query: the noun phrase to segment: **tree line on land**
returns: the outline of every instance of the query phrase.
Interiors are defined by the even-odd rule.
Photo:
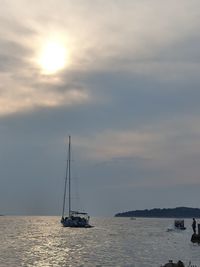
[[[123,212],[115,214],[115,217],[146,217],[169,218],[191,218],[195,217],[196,218],[200,218],[200,209],[198,208],[181,207],[178,207],[174,208],[165,208],[161,209],[159,208],[140,210],[136,210]]]

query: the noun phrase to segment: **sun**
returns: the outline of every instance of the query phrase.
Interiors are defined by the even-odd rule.
[[[39,64],[41,68],[43,73],[48,75],[53,74],[64,68],[67,62],[67,52],[65,46],[58,42],[52,41],[50,41],[44,45],[41,51],[39,58]]]

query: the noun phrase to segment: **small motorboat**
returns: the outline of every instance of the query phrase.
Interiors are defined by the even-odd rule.
[[[174,228],[178,230],[185,230],[186,228],[184,225],[184,220],[175,220],[174,223]]]
[[[179,230],[177,231],[181,230],[185,230],[186,228],[184,225],[184,220],[175,220],[173,225],[172,225],[167,228],[167,232],[175,231]]]

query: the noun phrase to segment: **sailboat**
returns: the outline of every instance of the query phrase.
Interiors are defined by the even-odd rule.
[[[71,136],[69,136],[68,153],[67,161],[66,174],[64,188],[63,208],[62,211],[61,224],[65,227],[75,227],[88,228],[92,227],[89,223],[90,216],[86,213],[85,212],[73,211],[71,208]],[[66,196],[67,192],[67,185],[68,187],[68,216],[65,217]]]

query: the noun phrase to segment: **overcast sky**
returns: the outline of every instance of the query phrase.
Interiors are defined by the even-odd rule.
[[[76,0],[72,1],[56,0],[0,0],[0,167],[0,214],[41,215],[60,215],[62,208],[63,189],[66,164],[66,146],[68,134],[72,135],[72,170],[74,198],[78,195],[80,199],[80,205],[93,216],[112,216],[117,212],[144,208],[185,206],[200,207],[200,38],[200,0]],[[44,55],[51,43],[59,45],[48,54],[48,62],[43,62]],[[56,62],[60,51],[63,62]]]

